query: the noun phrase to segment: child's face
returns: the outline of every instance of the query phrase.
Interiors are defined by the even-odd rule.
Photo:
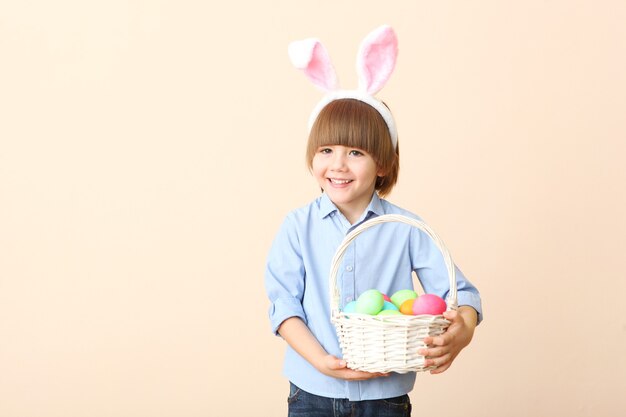
[[[370,202],[375,186],[377,176],[381,175],[373,158],[366,151],[356,148],[351,148],[339,145],[320,146],[314,156],[312,163],[312,172],[320,186],[332,201],[350,221],[356,221]]]

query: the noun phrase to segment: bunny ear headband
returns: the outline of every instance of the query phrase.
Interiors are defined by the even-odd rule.
[[[394,148],[397,147],[397,131],[393,117],[386,105],[374,96],[386,84],[394,69],[398,52],[398,44],[396,34],[390,26],[384,25],[374,30],[364,38],[360,46],[357,57],[357,69],[359,84],[357,90],[340,90],[336,74],[326,49],[319,40],[311,38],[290,43],[288,50],[289,56],[294,67],[302,70],[312,83],[327,93],[314,109],[309,119],[309,131],[320,112],[326,105],[335,100],[345,98],[355,99],[366,103],[375,108],[382,116],[388,127]]]

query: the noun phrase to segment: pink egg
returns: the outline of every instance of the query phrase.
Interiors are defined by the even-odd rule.
[[[392,302],[391,301],[391,300],[389,296],[383,293],[382,296],[383,294],[384,301]]]
[[[432,294],[423,294],[416,299],[413,305],[413,313],[416,315],[439,315],[446,311],[447,306],[444,300],[440,297],[436,295]]]

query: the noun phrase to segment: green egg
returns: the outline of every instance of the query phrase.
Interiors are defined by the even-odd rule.
[[[384,302],[384,298],[381,292],[375,289],[371,289],[364,292],[360,295],[356,301],[355,311],[362,314],[377,315],[383,308]]]
[[[400,311],[396,310],[388,309],[390,310],[384,310],[380,311],[377,315],[381,316],[398,315],[402,315],[402,313]]]
[[[413,299],[417,298],[417,294],[415,291],[408,289],[404,289],[398,291],[393,294],[390,298],[392,302],[396,307],[400,308],[403,302],[409,299]]]

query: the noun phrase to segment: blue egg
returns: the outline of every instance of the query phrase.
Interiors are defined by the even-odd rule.
[[[396,307],[393,303],[386,301],[384,301],[382,311],[386,310],[390,310],[399,311],[398,307]]]
[[[356,301],[352,301],[347,304],[346,305],[343,310],[344,313],[354,313],[356,310]]]

